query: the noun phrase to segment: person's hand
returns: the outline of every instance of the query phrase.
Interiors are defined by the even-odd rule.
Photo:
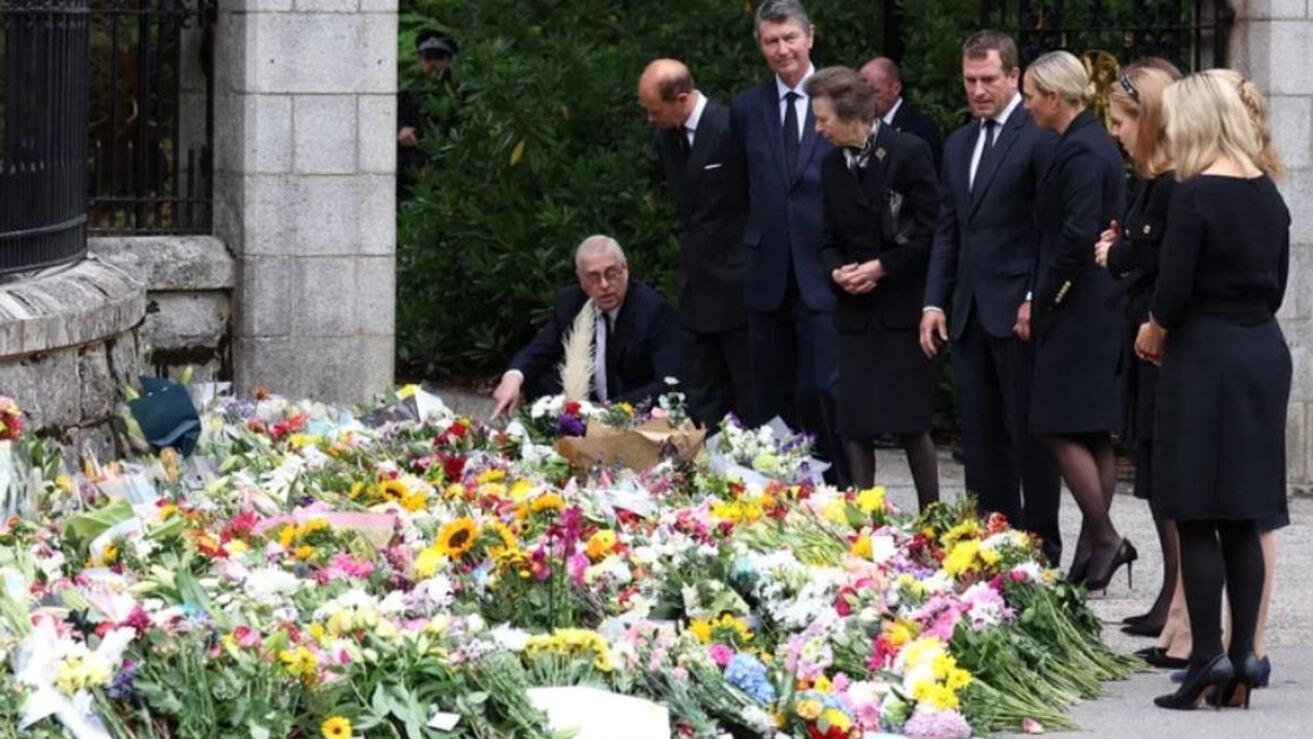
[[[933,359],[937,354],[940,346],[946,343],[948,339],[947,321],[945,313],[939,309],[928,309],[923,311],[920,326],[920,341],[923,351],[927,357]]]
[[[1143,323],[1138,330],[1134,347],[1136,355],[1140,360],[1157,366],[1161,364],[1166,334],[1166,330],[1157,324],[1151,316],[1149,320]]]
[[[410,148],[418,145],[418,139],[416,129],[411,126],[405,126],[399,129],[397,137],[398,142],[404,147]]]
[[[513,413],[520,399],[523,377],[517,372],[507,372],[493,393],[492,397],[495,403],[491,418],[496,418],[504,413]]]
[[[856,263],[845,265],[832,271],[832,278],[841,289],[850,294],[859,294],[859,288],[861,283],[858,277],[858,272],[860,265]]]
[[[1017,319],[1013,329],[1014,334],[1023,342],[1028,342],[1031,338],[1031,314],[1032,302],[1028,300],[1021,303],[1017,312]]]
[[[1095,260],[1101,266],[1107,267],[1108,253],[1112,245],[1116,243],[1119,231],[1117,222],[1115,219],[1110,222],[1109,228],[1102,232],[1098,241],[1095,245]]]
[[[882,264],[878,258],[856,265],[851,278],[852,289],[849,291],[853,294],[863,294],[875,289],[878,283],[886,274]]]

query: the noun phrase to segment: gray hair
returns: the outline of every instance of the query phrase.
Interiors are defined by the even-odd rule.
[[[621,264],[627,264],[627,259],[618,241],[609,236],[598,234],[585,238],[577,247],[574,259],[576,268],[578,268],[582,260],[586,255],[602,253],[612,254],[617,257]]]
[[[758,7],[755,18],[754,34],[759,35],[760,26],[763,22],[782,23],[792,20],[796,21],[806,33],[810,34],[812,30],[812,24],[806,11],[797,0],[767,0]]]
[[[840,119],[849,121],[856,120],[867,122],[874,120],[876,113],[876,105],[874,92],[868,82],[855,71],[849,68],[840,66],[832,66],[820,70],[807,79],[804,90],[810,98],[824,97],[830,100],[834,108],[834,112]]]

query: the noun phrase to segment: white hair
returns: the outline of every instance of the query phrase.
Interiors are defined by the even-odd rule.
[[[586,255],[602,253],[612,254],[623,264],[627,264],[627,259],[618,241],[609,236],[599,234],[586,237],[577,247],[574,260],[577,268]]]

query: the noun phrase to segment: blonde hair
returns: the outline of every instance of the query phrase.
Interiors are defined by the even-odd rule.
[[[1172,164],[1167,152],[1163,111],[1163,91],[1182,76],[1178,69],[1166,60],[1151,57],[1129,65],[1124,69],[1121,78],[1112,88],[1109,94],[1109,102],[1125,112],[1137,128],[1136,145],[1128,153],[1136,169],[1145,177],[1156,177],[1171,169]]]
[[[1259,152],[1256,163],[1263,172],[1274,179],[1279,179],[1285,174],[1285,168],[1272,142],[1270,124],[1265,101],[1257,87],[1235,70],[1220,68],[1207,70],[1203,73],[1216,78],[1226,84],[1234,86],[1245,108],[1258,140]]]
[[[1169,153],[1174,162],[1178,180],[1184,181],[1199,174],[1220,156],[1226,155],[1259,169],[1260,144],[1258,136],[1236,86],[1225,82],[1217,75],[1195,73],[1169,86],[1164,93],[1164,105]]]
[[[1087,71],[1079,59],[1069,52],[1060,50],[1043,54],[1028,66],[1026,73],[1040,92],[1046,93],[1055,92],[1064,100],[1073,106],[1082,107],[1088,104],[1094,97],[1094,91]]]

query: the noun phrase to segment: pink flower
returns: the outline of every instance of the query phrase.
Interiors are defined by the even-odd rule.
[[[718,667],[723,668],[729,663],[733,656],[733,650],[724,644],[716,643],[708,646],[708,656],[716,663]]]
[[[589,565],[589,560],[587,556],[581,552],[577,551],[568,557],[567,562],[567,568],[568,574],[572,582],[577,585],[583,585],[585,573]]]

